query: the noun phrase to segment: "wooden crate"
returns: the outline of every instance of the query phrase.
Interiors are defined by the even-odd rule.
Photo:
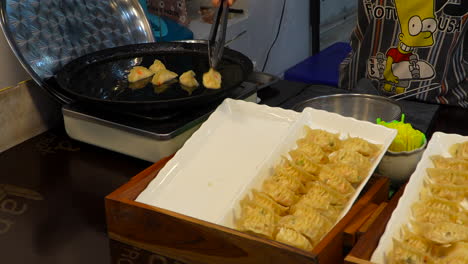
[[[398,202],[404,191],[404,186],[398,190],[398,191],[380,212],[376,216],[370,223],[360,238],[346,257],[344,262],[347,264],[371,264],[370,259],[379,242],[381,237],[392,214],[398,204]]]
[[[193,218],[164,209],[136,202],[136,198],[157,175],[160,169],[170,160],[170,156],[154,164],[134,177],[127,183],[109,195],[105,198],[108,234],[111,239],[155,254],[186,263],[220,264],[241,263],[311,263],[332,264],[343,263],[346,247],[352,247],[359,236],[359,230],[387,200],[389,185],[389,180],[384,177],[375,176],[371,178],[359,199],[348,213],[322,240],[312,251],[308,252],[271,240],[243,233],[239,231]]]

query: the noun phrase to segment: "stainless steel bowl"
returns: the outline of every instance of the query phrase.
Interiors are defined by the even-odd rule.
[[[332,95],[321,96],[309,99],[298,104],[293,109],[300,112],[305,108],[308,107],[334,112],[347,117],[353,117],[359,120],[369,121],[370,122],[375,123],[378,117],[387,122],[400,119],[402,111],[401,106],[394,100],[384,97],[375,95],[363,94],[336,94]]]

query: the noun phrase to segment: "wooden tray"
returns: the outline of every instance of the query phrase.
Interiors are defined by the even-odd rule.
[[[383,209],[369,225],[367,229],[363,234],[346,257],[345,259],[345,263],[350,264],[369,264],[374,263],[369,261],[380,240],[380,238],[385,230],[387,224],[393,212],[398,204],[398,202],[404,191],[404,187],[402,187],[397,192]]]
[[[108,232],[110,238],[125,244],[182,262],[191,263],[217,264],[242,263],[328,263],[332,264],[343,263],[346,248],[351,248],[359,237],[361,228],[369,224],[371,220],[376,218],[375,214],[387,201],[389,186],[389,181],[386,177],[373,176],[369,181],[361,196],[348,213],[322,240],[312,251],[308,252],[271,240],[243,233],[239,231],[196,219],[164,209],[136,202],[136,198],[157,175],[160,169],[172,158],[168,157],[159,161],[134,177],[127,183],[106,197],[105,201]]]

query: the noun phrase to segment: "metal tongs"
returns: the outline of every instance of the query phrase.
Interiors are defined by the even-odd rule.
[[[209,59],[210,67],[214,69],[216,68],[223,55],[224,45],[225,47],[226,32],[228,21],[228,12],[229,14],[228,0],[221,0],[218,9],[217,8],[215,19],[210,32],[208,43],[208,55]],[[218,30],[221,23],[221,27],[218,33]]]

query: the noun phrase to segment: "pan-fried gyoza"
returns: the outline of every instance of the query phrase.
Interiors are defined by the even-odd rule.
[[[458,158],[468,160],[468,142],[463,142],[465,143],[454,144],[449,150],[450,154],[456,158]]]
[[[153,64],[149,67],[149,70],[156,74],[158,72],[161,70],[162,70],[166,69],[165,65],[159,60],[156,59]]]
[[[181,85],[192,88],[194,87],[198,87],[199,85],[199,84],[195,77],[196,75],[194,71],[192,70],[185,72],[179,77],[179,81],[181,84]]]
[[[178,74],[174,72],[170,71],[166,69],[163,69],[159,71],[153,76],[151,83],[157,86],[159,86],[172,80],[176,78],[177,78]]]
[[[131,83],[133,83],[150,77],[154,75],[154,73],[146,68],[142,66],[136,66],[131,69],[129,74],[128,75],[128,81]]]
[[[381,146],[376,145],[359,138],[352,138],[344,144],[338,133],[331,133],[327,131],[305,127],[305,136],[296,141],[297,148],[289,151],[289,157],[282,156],[279,162],[272,168],[271,173],[264,181],[260,190],[252,190],[252,195],[248,196],[241,201],[241,207],[248,202],[266,210],[265,219],[271,211],[278,217],[276,221],[271,220],[267,223],[262,219],[253,219],[250,212],[242,211],[238,220],[240,224],[240,230],[247,230],[251,233],[269,237],[272,233],[275,240],[306,250],[310,250],[319,243],[323,236],[330,231],[358,186],[365,178],[368,173],[372,163],[381,151]],[[250,225],[265,227],[256,231],[245,227],[246,220]],[[259,221],[255,225],[249,221]]]
[[[203,84],[206,88],[213,89],[217,89],[221,88],[222,77],[220,73],[212,68],[210,68],[210,70],[206,73],[204,73],[203,78]]]

